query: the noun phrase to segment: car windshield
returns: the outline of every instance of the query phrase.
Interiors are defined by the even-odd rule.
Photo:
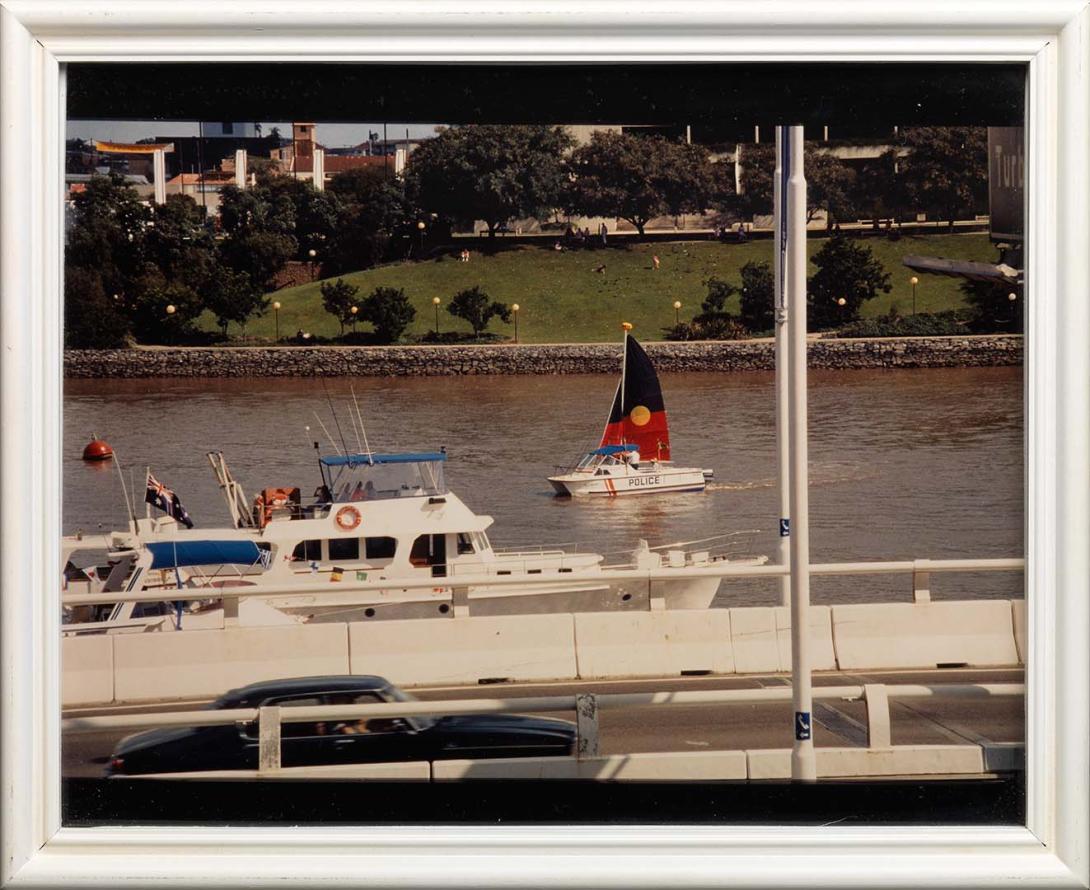
[[[416,697],[394,686],[389,686],[384,691],[387,696],[392,700],[398,702],[413,702],[420,701]],[[430,728],[436,724],[438,718],[434,717],[414,717],[403,718],[417,731],[422,731]]]

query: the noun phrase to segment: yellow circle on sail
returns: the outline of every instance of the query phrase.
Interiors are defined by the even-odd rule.
[[[651,417],[651,412],[647,407],[640,405],[633,408],[629,416],[631,422],[638,426],[642,426],[648,423]]]

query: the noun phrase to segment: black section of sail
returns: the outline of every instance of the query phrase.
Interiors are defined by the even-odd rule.
[[[645,352],[633,336],[626,336],[625,362],[622,387],[618,388],[609,417],[608,424],[620,423],[629,411],[636,406],[642,406],[652,413],[664,411],[664,403],[660,384],[653,365]]]

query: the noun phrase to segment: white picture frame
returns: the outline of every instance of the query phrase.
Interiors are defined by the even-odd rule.
[[[1090,732],[1090,211],[1090,17],[1085,0],[878,3],[865,0],[748,0],[659,2],[437,0],[284,2],[0,0],[0,383],[2,395],[0,502],[2,613],[2,818],[0,880],[5,886],[386,886],[413,887],[585,886],[627,888],[668,886],[1083,887],[1090,885],[1088,743]],[[61,310],[64,63],[79,61],[259,61],[899,61],[1014,61],[1028,64],[1028,173],[1026,377],[1027,595],[1029,610],[1026,827],[447,827],[190,829],[143,827],[82,829],[60,827],[59,614],[54,580],[59,557],[61,475]]]

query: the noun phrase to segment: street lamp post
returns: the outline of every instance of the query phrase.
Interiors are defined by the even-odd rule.
[[[520,307],[518,303],[512,303],[512,309],[514,316],[514,342],[518,344],[518,320]]]
[[[1010,318],[1009,322],[1013,331],[1015,327],[1015,305],[1017,298],[1017,294],[1014,292],[1010,292],[1007,297],[1010,308]]]
[[[435,332],[437,339],[439,335],[439,308],[441,301],[439,297],[434,297],[432,301],[434,307],[435,317]]]
[[[308,254],[310,261],[311,280],[314,280],[316,276],[316,259],[317,251],[313,248],[308,250]]]
[[[274,312],[275,336],[276,343],[280,341],[279,332],[279,312],[282,304],[278,301],[274,301],[272,305]]]
[[[357,317],[359,310],[358,306],[353,305],[350,309],[353,339],[356,331],[356,323]]]
[[[674,300],[673,307],[675,311],[675,327],[680,326],[679,316],[679,312],[682,305],[680,301]]]
[[[422,221],[418,221],[417,226],[419,238],[419,250],[422,255],[423,250],[424,232],[425,234],[426,224]]]
[[[915,275],[910,278],[910,283],[912,287],[913,315],[917,314],[916,313],[916,290],[919,280]]]
[[[176,311],[176,307],[172,304],[168,304],[165,309],[166,315],[170,316],[174,315]]]

